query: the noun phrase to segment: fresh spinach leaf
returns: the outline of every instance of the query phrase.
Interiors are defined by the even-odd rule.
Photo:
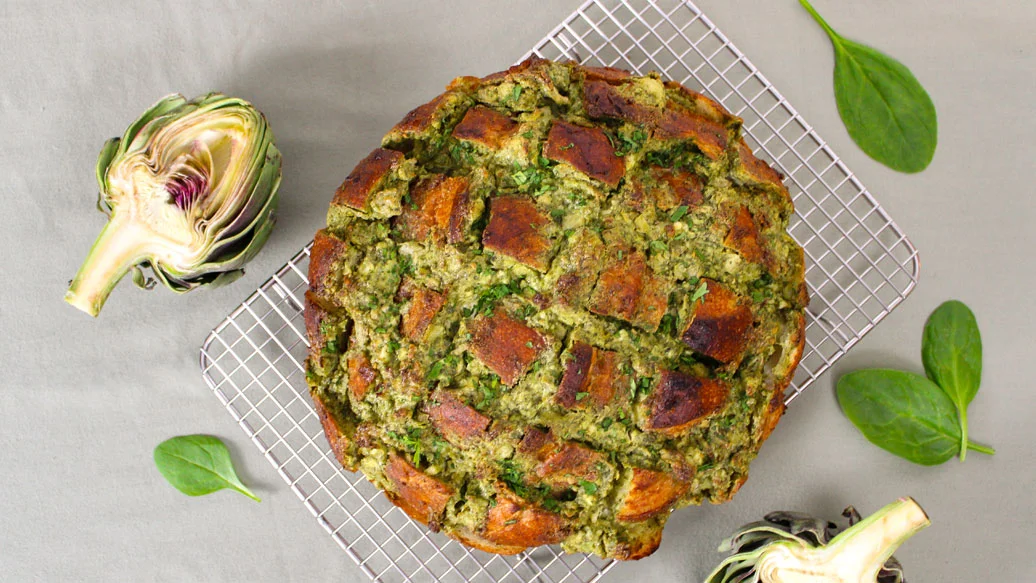
[[[258,502],[259,498],[241,483],[234,470],[228,449],[222,441],[215,437],[204,435],[187,435],[174,437],[159,444],[154,451],[154,461],[161,474],[179,491],[190,496],[199,496],[209,494],[227,488],[232,489]]]
[[[961,432],[954,405],[947,395],[934,383],[925,377],[914,373],[884,369],[865,369],[846,374],[837,381],[837,394],[840,405],[847,416],[869,441],[894,454],[921,465],[935,465],[943,463],[956,455],[961,445]],[[988,454],[994,453],[991,448],[966,442],[968,448]]]
[[[922,359],[927,376],[947,394],[957,409],[961,431],[961,461],[965,459],[967,436],[967,407],[978,391],[981,379],[982,357],[981,337],[975,316],[967,306],[960,301],[952,300],[940,305],[930,316],[925,326],[922,343]]]
[[[893,58],[867,46],[845,38],[832,29],[806,0],[799,1],[830,37],[835,52],[834,89],[838,110],[850,136],[864,152],[874,159],[897,171],[915,173],[924,170],[933,159],[937,143],[937,118],[934,104],[925,90],[907,67]]]

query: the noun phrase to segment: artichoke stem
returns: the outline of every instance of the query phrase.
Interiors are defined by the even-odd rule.
[[[134,221],[125,219],[116,211],[97,238],[84,262],[77,273],[65,295],[65,301],[92,316],[97,316],[112,290],[126,273],[134,266],[140,263],[148,257],[146,242],[149,236],[147,229]]]

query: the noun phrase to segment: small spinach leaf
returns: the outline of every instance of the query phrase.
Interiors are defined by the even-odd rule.
[[[850,136],[864,152],[874,159],[897,171],[915,173],[924,170],[933,159],[937,143],[937,118],[934,104],[925,90],[907,67],[893,58],[867,46],[845,38],[832,29],[806,0],[799,0],[803,7],[807,10],[830,37],[835,52],[834,89],[838,110]]]
[[[980,333],[974,313],[963,302],[952,300],[940,305],[930,316],[925,326],[922,344],[922,358],[927,376],[945,391],[956,407],[961,429],[961,460],[965,457],[967,434],[967,407],[978,391],[981,379],[982,357],[982,346]]]
[[[884,369],[865,369],[846,374],[837,381],[837,394],[840,405],[847,416],[870,442],[898,456],[920,465],[935,465],[943,463],[956,455],[961,443],[961,433],[954,405],[947,395],[934,383],[923,376],[907,372]],[[967,442],[967,447],[985,453],[993,453],[993,449]]]
[[[197,496],[208,494],[227,488],[233,489],[258,502],[259,498],[240,482],[233,467],[228,449],[222,441],[215,437],[204,435],[185,435],[171,438],[158,445],[154,451],[154,461],[159,471],[173,486],[186,495]]]

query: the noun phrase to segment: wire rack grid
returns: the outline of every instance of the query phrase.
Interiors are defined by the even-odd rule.
[[[686,0],[588,0],[528,52],[543,57],[625,68],[641,74],[652,70],[708,94],[744,120],[746,138],[758,155],[783,173],[797,209],[788,230],[806,251],[810,295],[805,352],[785,400],[789,403],[911,293],[918,279],[918,251],[846,166],[759,71],[695,5]],[[359,474],[345,472],[333,458],[309,398],[303,373],[307,347],[302,311],[310,246],[304,248],[213,329],[201,348],[200,359],[204,380],[322,526],[370,578],[383,583],[423,581],[589,583],[600,579],[614,562],[587,555],[566,555],[555,547],[544,547],[508,557],[473,551],[410,520]]]

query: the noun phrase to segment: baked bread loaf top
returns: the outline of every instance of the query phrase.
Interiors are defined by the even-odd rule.
[[[654,552],[673,507],[728,500],[744,482],[750,462],[783,413],[783,393],[802,354],[806,297],[802,250],[785,231],[793,206],[779,174],[754,156],[741,137],[741,121],[708,98],[659,77],[532,58],[502,73],[454,79],[445,92],[409,113],[352,172],[333,196],[326,229],[318,231],[312,248],[305,318],[311,345],[306,377],[333,451],[346,469],[361,471],[412,518],[471,546],[495,553],[515,553],[532,546],[560,543],[565,550],[633,560]]]

